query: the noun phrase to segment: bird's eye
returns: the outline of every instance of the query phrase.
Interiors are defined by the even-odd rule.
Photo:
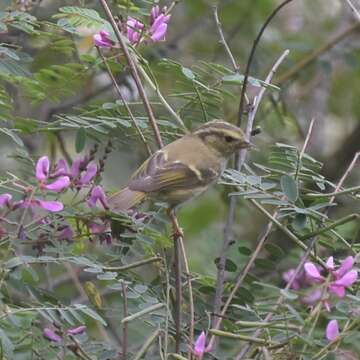
[[[235,141],[236,139],[234,137],[230,136],[225,136],[225,141],[229,143]]]

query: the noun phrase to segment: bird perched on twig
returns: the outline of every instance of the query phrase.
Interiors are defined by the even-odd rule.
[[[147,198],[165,202],[171,210],[186,201],[202,193],[218,180],[225,168],[227,161],[237,150],[250,147],[250,142],[246,140],[244,132],[240,128],[221,120],[214,120],[204,124],[191,133],[187,134],[157,151],[145,161],[131,177],[127,187],[112,195],[109,199],[109,203],[111,211],[125,211],[133,207]]]

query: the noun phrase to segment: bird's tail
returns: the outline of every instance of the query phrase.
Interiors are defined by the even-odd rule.
[[[131,190],[127,187],[123,189],[110,196],[108,200],[109,204],[111,210],[115,212],[121,211],[125,211],[131,208],[139,203],[145,199],[146,195],[144,192],[134,191]]]

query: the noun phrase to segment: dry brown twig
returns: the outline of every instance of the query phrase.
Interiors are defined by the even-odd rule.
[[[253,264],[265,241],[272,228],[272,223],[267,225],[267,226],[263,235],[260,239],[258,245],[244,269],[240,272],[235,285],[219,315],[214,322],[214,328],[219,330],[224,316],[235,295]],[[249,139],[251,133],[253,124],[257,110],[265,92],[261,91],[252,110],[249,114],[249,119],[246,133]],[[284,60],[288,56],[289,50],[286,50],[275,63],[271,69],[266,79],[266,83],[270,83],[277,69]],[[221,290],[221,292],[215,300],[219,301],[219,304],[215,304],[219,310],[220,309],[224,283],[225,272],[223,269],[223,273],[218,276],[217,291]],[[231,219],[231,226],[235,216],[235,208],[236,200],[234,196],[230,201],[230,207],[228,219]],[[226,261],[226,256],[230,241],[230,236],[227,242],[224,241],[223,247],[219,263],[223,259],[224,266]],[[213,334],[210,340],[209,346],[211,349],[215,341],[215,337]],[[243,155],[238,158],[245,160],[246,154],[246,149],[242,151]],[[238,162],[238,169],[242,167],[242,162]],[[226,226],[225,231],[230,231]],[[216,315],[218,312],[214,311]]]
[[[129,50],[109,7],[106,0],[99,0],[113,29],[117,39],[124,54],[126,60],[130,68],[130,71],[134,79],[154,133],[157,144],[159,148],[163,148],[164,144],[152,108],[148,99],[141,79],[139,75],[139,70],[138,65]],[[183,252],[183,259],[187,258],[184,245],[181,244],[183,240],[182,236],[174,236],[175,271],[177,286],[176,285],[177,292],[176,296],[177,300],[176,307],[176,317],[175,321],[176,325],[176,352],[180,352],[181,332],[181,300],[182,296],[181,281],[181,258],[180,253]],[[190,338],[192,342],[193,337],[194,319],[194,315],[192,310],[189,339]],[[171,213],[171,219],[174,225],[178,223],[175,214]],[[189,297],[192,296],[192,285],[190,280],[188,283]],[[179,227],[174,227],[174,233],[179,235]],[[188,264],[185,260],[185,265],[187,273],[189,272]],[[191,299],[190,304],[194,301]],[[176,5],[176,0],[173,5]]]

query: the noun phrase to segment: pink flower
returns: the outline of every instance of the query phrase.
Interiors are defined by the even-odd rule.
[[[97,172],[97,165],[94,163],[90,163],[87,167],[84,174],[80,177],[79,184],[81,185],[85,185],[87,184],[96,176]]]
[[[0,207],[5,206],[10,207],[10,202],[12,198],[12,195],[7,193],[5,193],[0,195]]]
[[[326,328],[326,338],[330,341],[332,341],[336,340],[339,335],[339,329],[337,320],[331,320],[328,324]]]
[[[113,47],[114,43],[109,37],[110,33],[104,30],[101,30],[100,32],[93,35],[93,37],[94,45],[98,47],[105,48],[109,48]]]
[[[59,192],[66,188],[70,186],[70,178],[67,176],[61,176],[57,178],[54,182],[50,183],[46,182],[50,176],[49,172],[50,168],[50,164],[49,160],[47,156],[42,156],[37,162],[35,171],[35,175],[39,182],[40,189],[45,189],[56,192]]]
[[[160,8],[157,4],[156,6],[153,6],[150,13],[150,24],[153,24],[155,20],[160,14]]]
[[[57,163],[54,171],[51,175],[53,176],[51,177],[65,176],[69,176],[69,171],[65,160],[64,159],[60,159]]]
[[[131,44],[135,44],[139,42],[144,28],[144,24],[141,22],[131,17],[128,17],[127,24],[127,37]]]
[[[346,293],[346,288],[350,287],[353,283],[357,282],[358,274],[357,270],[351,270],[354,263],[354,259],[351,255],[342,262],[338,270],[335,270],[335,267],[333,257],[329,257],[326,263],[326,267],[330,274],[331,278],[328,287],[329,292],[334,295],[340,298],[344,297]],[[307,262],[304,266],[304,269],[310,279],[312,279],[313,283],[323,283],[327,280],[320,274],[320,272],[317,267],[311,262]]]
[[[44,328],[43,332],[43,336],[47,339],[54,342],[58,342],[57,343],[61,342],[62,338],[53,331],[52,329],[48,328]]]
[[[72,240],[74,233],[73,235],[73,231],[71,227],[72,226],[66,225],[65,227],[61,229],[60,233],[58,235],[58,240],[68,240],[68,241]]]
[[[39,181],[43,181],[48,177],[49,173],[50,164],[49,160],[47,156],[41,156],[43,157],[39,158],[36,164],[36,172],[35,170],[36,177]]]
[[[82,326],[79,326],[75,328],[68,329],[66,332],[68,333],[66,334],[74,335],[83,334],[86,330],[86,326],[84,325],[80,325]]]
[[[22,200],[16,203],[16,207],[25,208],[32,208],[32,209],[39,206],[40,207],[48,211],[53,212],[57,212],[62,211],[64,207],[62,203],[58,201],[48,201],[37,199],[32,199],[30,202],[27,198],[26,200]]]
[[[87,201],[90,208],[91,207],[96,207],[96,204],[98,200],[106,210],[109,206],[106,195],[104,191],[101,186],[97,185],[99,186],[95,186],[91,192],[91,194],[89,200]]]
[[[206,346],[206,336],[204,331],[203,330],[195,342],[193,352],[196,357],[200,360],[201,360],[205,352]]]
[[[163,41],[165,40],[165,37],[167,30],[168,25],[167,24],[170,19],[171,15],[169,15],[159,14],[155,19],[151,26],[149,31],[150,35],[150,37],[154,42]]]
[[[203,358],[204,354],[211,351],[211,349],[210,342],[208,346],[206,346],[206,335],[204,331],[203,330],[196,340],[192,352],[198,360],[200,360]]]

